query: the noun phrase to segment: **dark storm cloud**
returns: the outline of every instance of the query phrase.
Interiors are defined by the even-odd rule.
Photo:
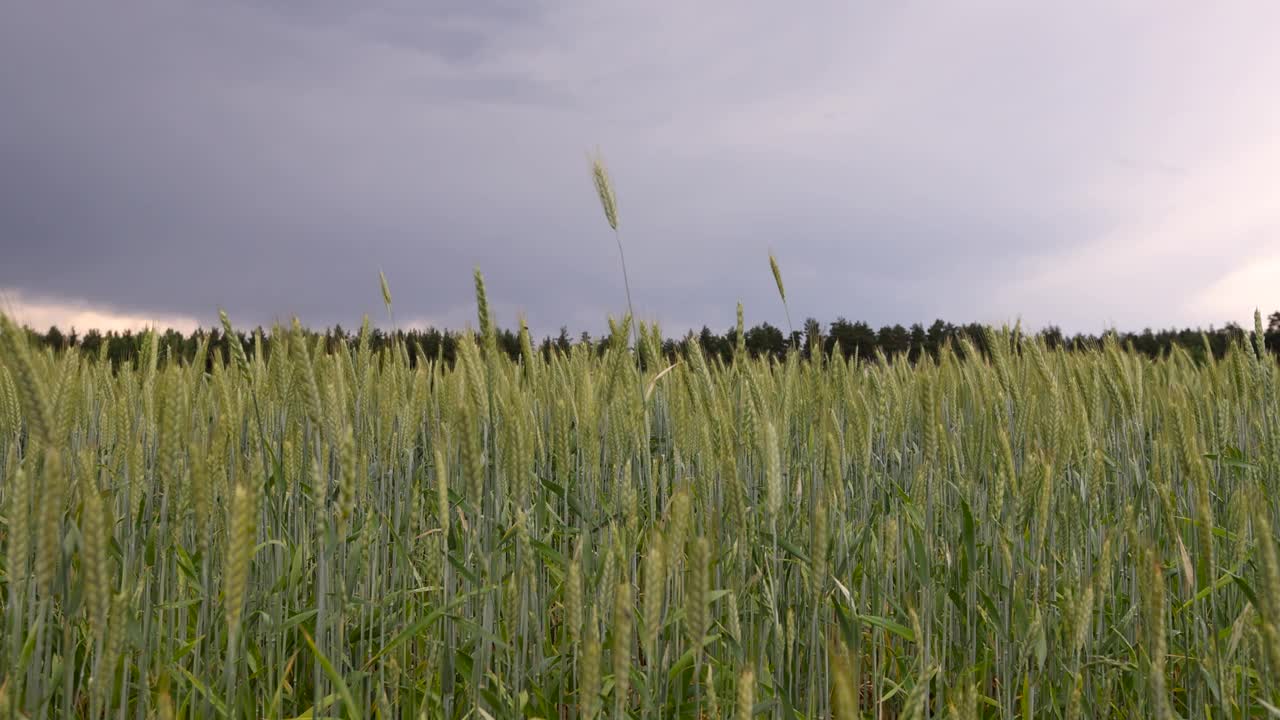
[[[220,305],[246,325],[298,315],[313,325],[381,317],[376,271],[390,278],[399,320],[459,325],[472,321],[471,268],[481,265],[502,323],[524,310],[535,330],[601,328],[604,314],[624,308],[615,247],[592,194],[585,152],[600,143],[614,172],[637,309],[671,328],[730,325],[735,301],[745,301],[749,320],[783,321],[764,258],[772,248],[783,265],[794,315],[892,322],[1026,319],[1078,327],[1220,321],[1280,300],[1246,263],[1276,262],[1277,206],[1264,189],[1280,155],[1280,105],[1267,90],[1279,58],[1258,15],[1162,13],[1159,20],[1097,4],[1028,11],[1018,4],[973,5],[962,11],[904,4],[891,9],[832,2],[792,9],[767,3],[697,4],[240,0],[217,4],[131,0],[110,4],[24,0],[0,10],[0,286],[28,297],[77,299],[119,313],[189,315],[209,323]]]

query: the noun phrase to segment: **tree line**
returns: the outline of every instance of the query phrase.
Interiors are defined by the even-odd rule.
[[[905,356],[914,362],[926,354],[934,358],[948,344],[958,348],[964,338],[985,354],[987,337],[983,324],[955,325],[938,319],[927,327],[921,324],[874,327],[865,322],[851,322],[842,317],[824,327],[814,318],[807,319],[800,330],[787,332],[766,322],[742,330],[742,346],[750,356],[783,359],[793,348],[807,357],[837,353],[864,361]],[[1257,331],[1230,322],[1220,328],[1147,330],[1139,332],[1110,332],[1121,344],[1153,359],[1181,346],[1196,360],[1222,356],[1236,343],[1252,343]],[[305,331],[313,339],[321,337],[326,351],[333,352],[342,342],[353,344],[363,336],[375,352],[402,342],[415,365],[420,359],[441,359],[452,364],[461,333],[431,328],[388,331],[366,326],[354,333],[338,325],[321,331]],[[234,341],[219,329],[199,329],[187,334],[171,329],[156,333],[161,358],[191,363],[203,345],[207,364],[229,357],[230,341],[239,342],[250,358],[260,351],[267,357],[272,343],[255,343],[255,336],[270,337],[270,332],[261,327],[249,332],[236,331]],[[61,350],[74,347],[117,365],[139,358],[149,333],[126,331],[63,332],[55,326],[42,333],[26,327],[29,338],[36,346]],[[737,326],[719,334],[705,326],[698,332],[691,332],[681,339],[664,339],[661,352],[671,359],[681,354],[685,341],[697,341],[706,357],[731,361],[739,342]],[[602,353],[610,337],[593,338],[586,331],[573,338],[564,326],[556,337],[546,336],[533,347],[545,357],[581,344]],[[1050,347],[1073,351],[1098,346],[1106,335],[1067,334],[1054,325],[1034,333]],[[1265,348],[1280,354],[1280,310],[1271,314],[1263,328]],[[496,329],[497,346],[513,358],[521,354],[519,330]]]

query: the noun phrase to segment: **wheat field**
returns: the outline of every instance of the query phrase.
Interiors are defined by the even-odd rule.
[[[661,356],[659,328],[616,323],[604,349],[536,354],[522,332],[523,356],[515,362],[495,349],[493,325],[478,272],[479,330],[463,335],[456,365],[413,361],[404,345],[374,354],[364,340],[329,351],[294,322],[210,362],[204,346],[191,364],[160,358],[153,335],[135,363],[117,368],[77,351],[35,350],[8,317],[0,324],[0,617],[0,718],[592,718],[597,717],[924,718],[1257,717],[1280,714],[1280,569],[1274,537],[1280,462],[1280,400],[1274,356],[1242,342],[1223,359],[1198,365],[1183,351],[1151,361],[1112,343],[1070,354],[1012,330],[990,331],[987,354],[965,343],[915,364],[814,359],[708,361],[691,341],[678,359]]]

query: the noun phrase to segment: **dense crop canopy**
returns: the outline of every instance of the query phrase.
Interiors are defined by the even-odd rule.
[[[603,347],[509,358],[484,337],[463,336],[456,366],[414,361],[402,345],[374,354],[366,342],[327,349],[299,327],[279,328],[231,355],[185,364],[158,357],[154,340],[134,363],[116,368],[75,351],[36,351],[7,319],[0,329],[0,623],[0,717],[450,717],[961,717],[1256,717],[1280,702],[1280,576],[1273,536],[1280,482],[1280,399],[1274,358],[1241,344],[1221,360],[1197,365],[1183,350],[1153,362],[1113,344],[1070,354],[1004,330],[987,338],[990,350],[863,364],[841,360],[707,360],[694,342],[671,368],[642,325],[638,357],[623,321]]]

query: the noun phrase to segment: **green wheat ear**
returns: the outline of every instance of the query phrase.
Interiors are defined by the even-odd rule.
[[[392,299],[387,280],[383,271],[379,269],[379,274],[380,286],[384,304],[390,312],[392,303]]]
[[[780,296],[783,302],[786,302],[785,290],[778,263],[773,253],[769,252],[768,256],[772,273]]]
[[[785,293],[785,289],[782,278],[779,265],[772,251],[768,253],[770,266],[784,309],[787,319],[789,331],[794,335],[794,328],[789,313],[789,309]]]
[[[738,720],[750,720],[754,715],[754,703],[755,675],[753,670],[748,667],[740,673],[738,685],[737,716]]]
[[[484,278],[478,266],[474,268],[473,274],[477,307],[477,312],[481,338],[488,338],[491,328],[492,318],[487,300],[487,295]]]
[[[611,228],[616,231],[618,227],[617,210],[617,203],[612,181],[602,155],[598,148],[591,160],[593,181],[607,221]]]
[[[1265,333],[1260,310],[1255,307],[1254,320],[1254,341],[1256,354],[1258,361],[1264,361],[1266,357],[1265,338]]]

